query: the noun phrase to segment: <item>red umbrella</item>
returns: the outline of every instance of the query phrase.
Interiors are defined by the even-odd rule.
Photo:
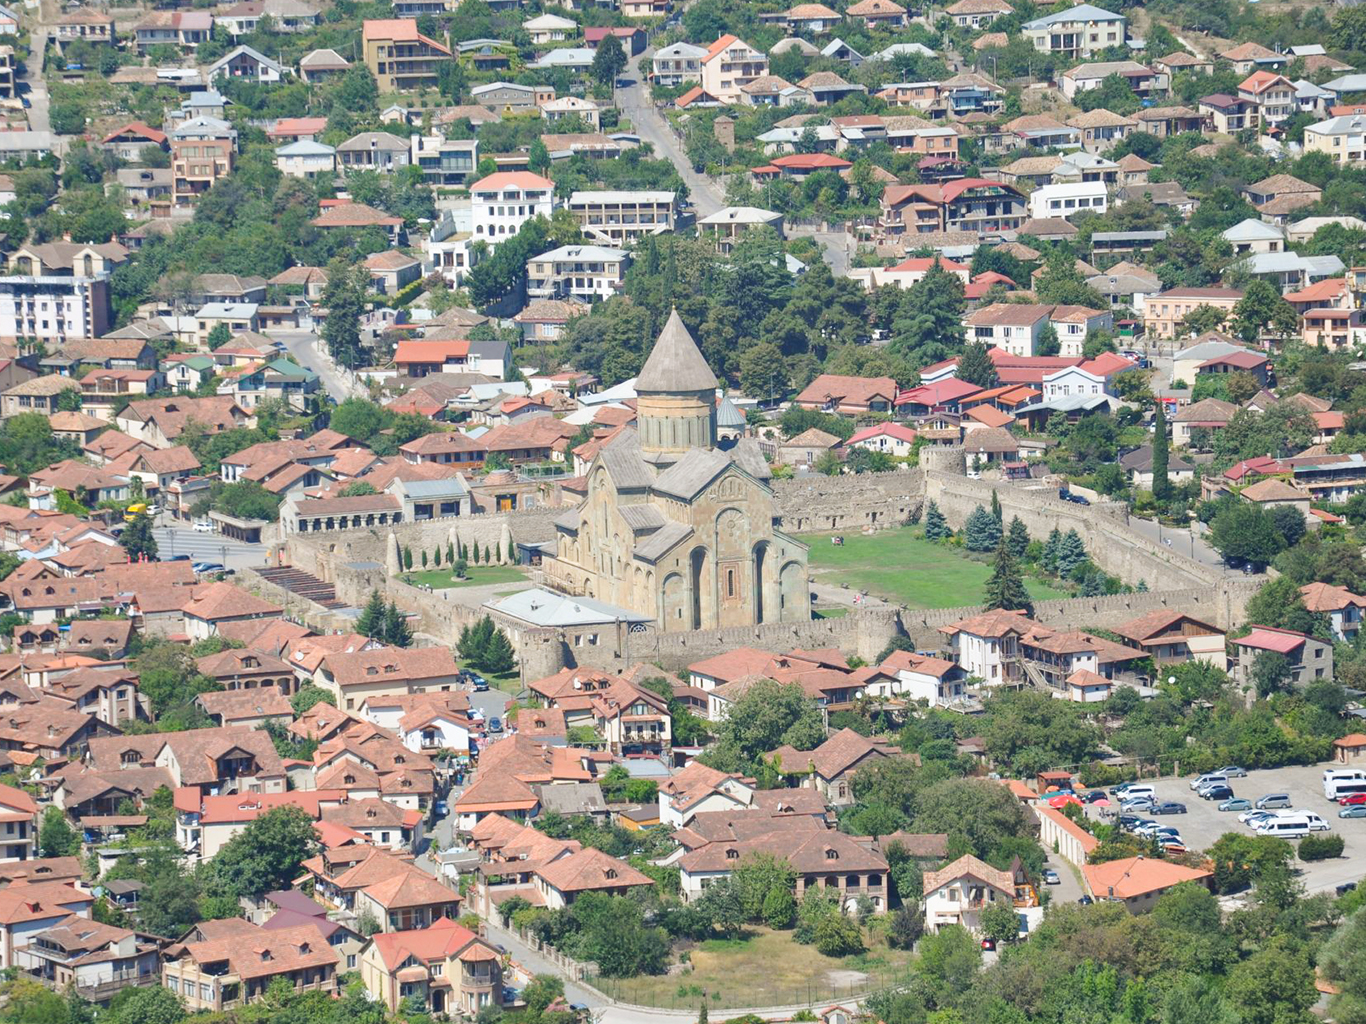
[[[1064,793],[1053,797],[1048,800],[1049,806],[1055,809],[1060,809],[1069,803],[1077,805],[1079,807],[1083,806],[1080,800],[1070,793]]]

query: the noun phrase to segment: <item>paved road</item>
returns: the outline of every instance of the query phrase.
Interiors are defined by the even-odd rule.
[[[19,91],[30,101],[27,116],[31,131],[51,131],[49,112],[49,94],[42,72],[45,50],[48,40],[48,29],[35,26],[31,32],[31,54],[25,63],[24,72],[18,80],[25,87]],[[59,149],[64,152],[65,140],[59,139]]]
[[[699,218],[716,213],[726,205],[723,192],[709,176],[695,172],[679,141],[660,113],[653,106],[645,78],[654,47],[650,47],[630,62],[624,77],[630,84],[617,90],[615,103],[627,116],[641,139],[652,144],[657,157],[673,162],[689,188],[691,202]]]
[[[359,391],[347,373],[336,366],[326,351],[318,336],[311,332],[303,330],[278,330],[267,332],[269,336],[282,343],[297,364],[318,374],[327,393],[339,403]]]
[[[163,514],[154,532],[158,544],[159,556],[164,562],[175,555],[190,555],[193,562],[201,560],[219,562],[230,568],[239,569],[248,567],[258,568],[266,564],[268,546],[238,543],[212,533],[196,533],[187,525],[175,523]]]
[[[1155,522],[1130,516],[1129,524],[1134,530],[1180,554],[1190,557],[1203,564],[1214,568],[1218,568],[1231,575],[1235,572],[1226,568],[1221,555],[1207,543],[1204,536],[1205,528],[1197,524],[1201,534],[1193,537],[1190,530],[1160,526]]]

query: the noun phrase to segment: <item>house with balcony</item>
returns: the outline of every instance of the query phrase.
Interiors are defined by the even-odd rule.
[[[21,948],[28,946],[32,936],[63,923],[71,918],[88,919],[95,899],[91,893],[77,887],[74,881],[38,881],[27,879],[10,883],[0,890],[0,968],[20,968]]]
[[[1329,617],[1334,635],[1345,643],[1352,643],[1360,631],[1363,618],[1363,611],[1366,607],[1366,597],[1355,595],[1345,587],[1319,582],[1315,582],[1300,588],[1301,597],[1306,609],[1312,613],[1322,613]]]
[[[1112,13],[1085,2],[1070,8],[1023,23],[1020,30],[1022,35],[1038,51],[1058,54],[1073,59],[1088,59],[1105,49],[1125,46],[1127,20],[1124,16]]]
[[[854,804],[851,782],[853,774],[860,769],[888,758],[901,756],[901,748],[864,737],[852,729],[846,728],[833,734],[811,751],[798,750],[786,744],[765,755],[767,760],[775,764],[779,773],[791,780],[796,780],[800,787],[815,789],[829,806],[840,807]]]
[[[972,178],[963,178],[938,184],[892,185],[885,189],[880,201],[881,208],[876,227],[880,236],[886,238],[945,231],[962,231],[985,235],[1017,230],[1027,219],[1027,198],[1019,188],[999,182]]]
[[[365,19],[362,28],[363,59],[375,78],[381,93],[437,87],[440,65],[456,60],[449,47],[422,34],[415,19],[395,18],[391,19]]]
[[[190,206],[219,180],[232,173],[235,163],[237,132],[225,121],[210,116],[199,116],[181,123],[171,132],[172,206],[183,208]]]
[[[976,30],[987,27],[997,19],[1014,13],[1013,7],[1005,0],[959,0],[945,8],[944,13],[953,20],[957,26]]]
[[[1082,64],[1063,72],[1059,78],[1059,88],[1068,100],[1074,100],[1079,93],[1098,88],[1110,76],[1120,76],[1139,98],[1144,99],[1166,92],[1170,84],[1170,78],[1167,72],[1154,69],[1134,61],[1109,61]]]
[[[704,92],[727,104],[740,102],[742,88],[759,78],[769,74],[768,57],[729,33],[715,41],[701,59],[700,85]]]
[[[1288,78],[1270,71],[1260,70],[1255,72],[1238,85],[1238,99],[1255,106],[1258,122],[1247,127],[1271,126],[1281,124],[1298,112],[1297,87]]]
[[[503,1005],[502,955],[492,945],[451,919],[441,918],[425,928],[375,934],[360,952],[360,973],[368,994],[395,1013],[411,1000],[417,1000],[429,1013],[476,1016],[486,1007]]]
[[[259,1001],[279,979],[297,993],[315,991],[330,995],[337,993],[336,974],[340,958],[314,925],[304,924],[270,931],[240,920],[230,937],[184,944],[173,959],[168,959],[162,968],[162,984],[181,999],[189,1010],[220,1012]]]
[[[16,947],[14,956],[16,969],[57,992],[74,991],[76,995],[95,1003],[106,1003],[125,988],[153,986],[161,984],[160,953],[163,943],[153,937],[72,914],[60,922],[26,937],[28,943]]]
[[[802,408],[831,412],[847,416],[856,416],[872,412],[890,412],[898,393],[898,387],[894,379],[887,377],[869,378],[828,374],[821,374],[795,398],[795,403]]]
[[[776,232],[780,238],[784,237],[784,218],[782,213],[751,207],[727,207],[697,220],[697,229],[699,237],[706,235],[713,239],[719,252],[723,255],[729,254],[740,237],[747,231],[754,228],[766,227]]]
[[[617,246],[633,243],[646,236],[670,232],[674,229],[677,197],[673,191],[577,191],[571,194],[567,206],[586,236],[604,245]]]
[[[687,83],[700,83],[702,75],[702,61],[709,52],[707,48],[680,41],[658,50],[651,57],[652,66],[651,79],[653,83],[665,87],[673,87]]]
[[[508,171],[489,175],[470,185],[471,201],[471,214],[475,237],[496,244],[509,236],[517,234],[523,224],[534,217],[543,216],[549,219],[554,207],[554,181],[528,171]]]
[[[426,135],[418,133],[411,136],[409,141],[411,146],[409,162],[423,171],[424,178],[429,184],[442,185],[461,184],[475,173],[478,163],[478,139],[446,139],[442,134]]]
[[[1155,664],[1177,664],[1193,660],[1208,662],[1221,669],[1225,667],[1225,632],[1217,627],[1184,613],[1172,610],[1160,609],[1141,616],[1115,628],[1114,632],[1121,637],[1124,643],[1143,651],[1153,657]]]
[[[1337,116],[1306,126],[1304,130],[1304,152],[1320,152],[1329,155],[1337,165],[1346,166],[1366,162],[1366,117],[1359,114]]]
[[[528,299],[573,299],[589,304],[609,298],[621,288],[631,257],[625,250],[595,245],[574,244],[557,248],[528,260],[526,266]]]
[[[1002,904],[1018,911],[1029,910],[1034,912],[1020,915],[1031,923],[1042,918],[1042,909],[1029,884],[1018,885],[1014,873],[993,868],[972,855],[966,855],[939,870],[924,872],[925,930],[934,933],[947,926],[959,925],[975,935],[982,935],[982,912],[994,904]],[[1029,925],[1022,921],[1021,932],[1025,932]]]
[[[0,862],[25,861],[33,859],[37,854],[38,829],[37,824],[38,808],[30,795],[23,790],[0,783]]]

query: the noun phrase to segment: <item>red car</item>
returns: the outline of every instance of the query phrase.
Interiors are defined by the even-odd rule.
[[[1338,801],[1341,806],[1349,806],[1361,804],[1366,804],[1366,793],[1357,793],[1342,798]]]

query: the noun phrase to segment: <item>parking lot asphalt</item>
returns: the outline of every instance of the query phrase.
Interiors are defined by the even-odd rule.
[[[1332,860],[1307,863],[1294,861],[1301,880],[1309,892],[1332,891],[1340,884],[1366,879],[1366,818],[1338,819],[1339,805],[1323,796],[1322,772],[1333,765],[1325,764],[1250,771],[1247,778],[1236,778],[1229,781],[1235,796],[1253,801],[1267,794],[1284,792],[1290,795],[1294,809],[1316,813],[1330,824],[1330,834],[1342,835],[1346,844],[1343,856]],[[1195,776],[1190,775],[1175,779],[1145,780],[1155,787],[1157,802],[1177,801],[1187,805],[1187,814],[1143,815],[1179,828],[1188,850],[1205,851],[1227,832],[1254,834],[1237,819],[1240,812],[1219,812],[1219,801],[1204,801],[1188,786]],[[1087,804],[1086,813],[1100,821],[1102,808]]]

